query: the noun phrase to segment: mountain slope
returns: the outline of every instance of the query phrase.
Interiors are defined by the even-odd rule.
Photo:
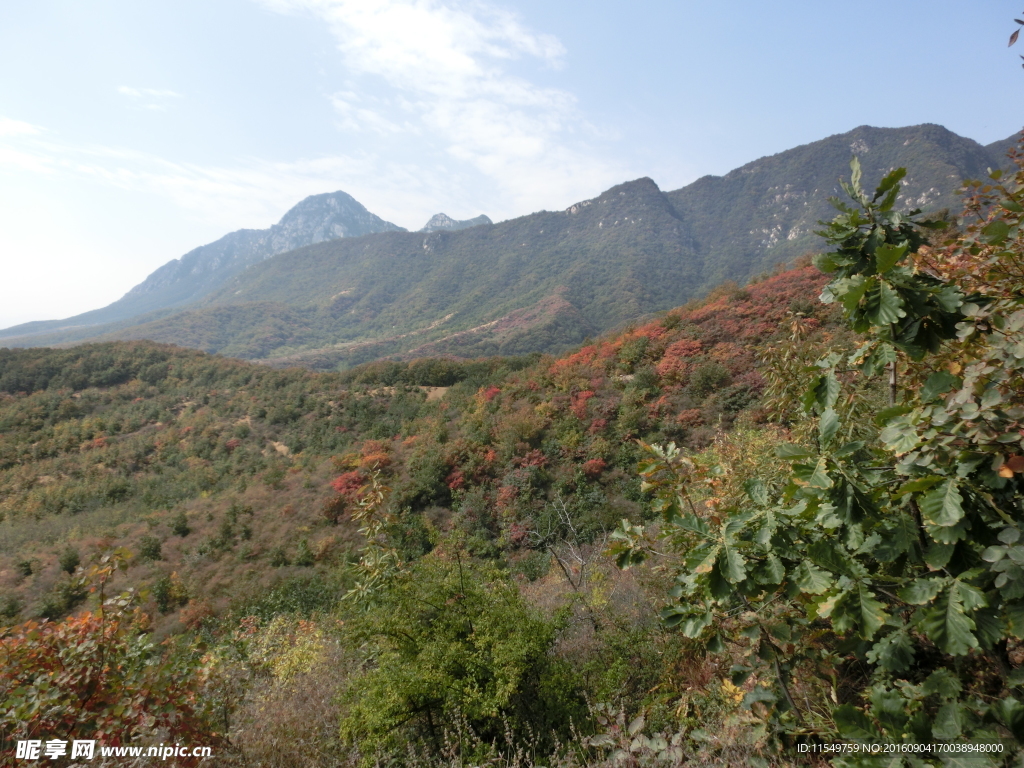
[[[865,187],[873,187],[887,171],[900,166],[908,168],[901,205],[931,210],[959,208],[957,189],[964,179],[983,177],[989,167],[1004,165],[1005,149],[1016,137],[991,145],[995,152],[935,124],[893,129],[862,127],[747,164],[722,177],[707,176],[683,188],[666,194],[693,230],[697,246],[711,267],[704,276],[709,285],[728,279],[742,279],[816,249],[820,240],[813,234],[819,220],[832,218],[833,210],[826,200],[831,196],[843,196],[838,179],[849,177],[849,160],[856,153],[863,166]]]
[[[650,178],[629,182],[560,212],[541,212],[503,222],[457,229],[451,217],[433,217],[438,231],[413,233],[397,231],[320,242],[264,260],[220,279],[220,286],[204,295],[193,294],[183,311],[162,310],[113,325],[4,340],[13,346],[65,343],[88,337],[105,340],[146,338],[264,362],[328,369],[378,358],[442,354],[466,356],[555,352],[636,318],[686,302],[725,280],[744,282],[817,247],[816,223],[833,215],[826,198],[840,193],[839,180],[849,175],[849,157],[859,154],[869,186],[894,166],[909,168],[903,203],[931,210],[958,206],[956,191],[961,181],[1003,164],[1008,140],[985,147],[934,124],[895,129],[863,127],[750,163],[722,177],[705,177],[681,189],[663,194]]]
[[[172,341],[246,358],[289,357],[290,361],[328,367],[407,351],[460,334],[456,342],[443,346],[448,351],[472,349],[474,355],[563,348],[647,312],[667,309],[690,297],[702,269],[686,227],[652,180],[642,179],[615,187],[596,199],[579,203],[562,212],[544,212],[490,226],[481,226],[457,232],[386,233],[367,238],[320,243],[258,264],[231,279],[223,289],[204,300],[201,307],[116,334],[116,338],[143,338]],[[558,336],[538,339],[538,323]],[[199,345],[202,329],[218,328]],[[247,332],[238,335],[230,329],[249,323]],[[309,353],[300,360],[293,356],[299,350]]]
[[[289,210],[278,223],[265,230],[239,230],[164,264],[112,305],[63,320],[35,322],[0,330],[0,339],[75,328],[80,339],[91,335],[88,327],[127,319],[192,302],[219,288],[232,276],[249,266],[272,256],[311,244],[339,238],[356,237],[377,232],[405,230],[374,215],[347,193],[339,192],[309,196]]]

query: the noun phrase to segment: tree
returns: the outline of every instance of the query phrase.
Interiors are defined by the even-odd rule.
[[[522,735],[528,725],[537,739],[547,740],[555,731],[567,736],[570,716],[584,714],[565,679],[571,677],[548,654],[558,626],[539,617],[524,601],[517,588],[496,570],[430,555],[393,577],[368,611],[345,623],[350,643],[366,652],[368,671],[356,679],[343,696],[345,711],[341,733],[370,757],[374,750],[400,749],[411,741],[439,753],[446,735],[457,737],[469,726],[476,737],[473,743],[505,742],[508,727]]]

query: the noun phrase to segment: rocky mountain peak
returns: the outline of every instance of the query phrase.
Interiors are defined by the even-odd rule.
[[[451,231],[464,229],[485,224],[492,224],[493,222],[485,215],[481,215],[472,219],[464,220],[456,220],[444,213],[438,213],[431,217],[424,227],[419,230],[419,232],[428,233],[438,231]]]
[[[288,211],[277,224],[271,227],[268,234],[269,245],[277,253],[312,244],[342,237],[356,237],[377,232],[405,230],[372,214],[360,203],[343,191],[308,196]]]

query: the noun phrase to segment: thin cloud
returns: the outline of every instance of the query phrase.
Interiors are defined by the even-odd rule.
[[[308,195],[337,190],[346,191],[383,218],[411,226],[434,211],[437,190],[444,182],[457,191],[460,185],[459,176],[440,169],[393,162],[371,153],[323,156],[275,163],[257,158],[243,158],[232,164],[211,166],[171,161],[152,154],[124,148],[95,145],[80,145],[49,138],[39,131],[34,134],[24,131],[0,135],[0,167],[53,176],[68,175],[128,191],[160,196],[198,219],[220,226],[225,232],[244,227],[265,227],[276,221],[289,207]]]
[[[14,136],[22,136],[39,134],[43,132],[42,128],[26,122],[0,116],[0,138]]]
[[[181,94],[167,89],[138,88],[127,86],[120,86],[116,89],[120,94],[129,98],[134,108],[145,109],[155,111],[167,111],[169,100],[184,98]]]
[[[451,165],[465,164],[484,177],[480,183],[502,193],[499,208],[519,208],[592,194],[602,185],[623,179],[623,167],[598,158],[606,153],[593,151],[587,142],[608,138],[583,119],[574,94],[556,88],[544,87],[509,71],[511,63],[528,58],[548,67],[559,67],[568,52],[556,37],[530,30],[508,11],[484,2],[444,3],[431,0],[257,0],[278,13],[307,13],[328,25],[347,69],[354,79],[345,94],[332,97],[340,130],[383,134],[422,133],[440,141]],[[388,104],[369,106],[362,102],[383,92],[392,96]]]
[[[192,216],[230,231],[242,227],[266,227],[306,195],[342,189],[379,216],[412,229],[441,209],[463,217],[485,213],[497,220],[545,208],[561,208],[627,178],[628,171],[595,144],[609,140],[584,120],[574,95],[564,90],[542,86],[510,70],[518,60],[557,68],[567,55],[558,39],[526,28],[513,14],[482,2],[448,5],[429,0],[258,0],[277,12],[312,14],[331,30],[350,77],[329,95],[339,130],[360,136],[345,152],[275,163],[259,158],[232,158],[213,166],[184,162],[126,148],[76,143],[20,121],[0,118],[0,165],[47,175],[71,175],[121,189],[162,197]],[[136,108],[159,108],[183,97],[174,91],[123,85],[117,91]]]

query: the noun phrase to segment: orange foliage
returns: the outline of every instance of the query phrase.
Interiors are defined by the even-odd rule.
[[[157,735],[160,730],[172,733],[176,739],[206,745],[218,743],[218,735],[211,730],[201,691],[201,670],[182,667],[183,660],[171,661],[141,631],[146,621],[142,614],[115,615],[88,612],[57,622],[30,622],[6,630],[0,641],[0,655],[5,660],[0,667],[0,729],[12,739],[35,739],[94,740],[103,745],[119,746]]]

